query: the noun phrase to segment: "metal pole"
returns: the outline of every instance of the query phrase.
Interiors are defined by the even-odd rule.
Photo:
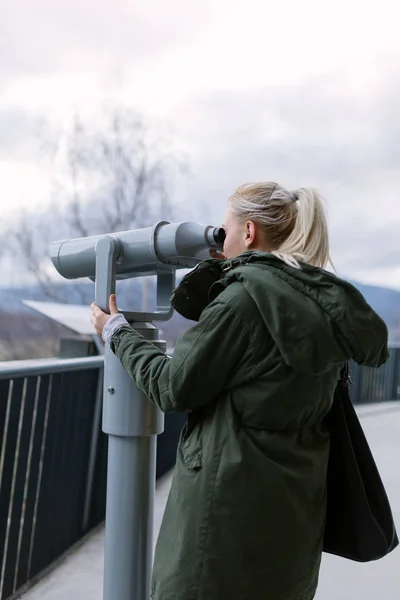
[[[108,457],[106,511],[104,580],[104,600],[149,600],[152,562],[154,497],[155,493],[156,436],[164,430],[164,415],[136,386],[117,358],[106,343],[104,365],[103,430],[108,436]],[[108,313],[109,295],[115,291],[116,275],[116,261],[119,249],[116,240],[109,236],[104,236],[96,243],[96,277],[95,296],[97,305]],[[135,328],[146,338],[166,352],[166,345],[158,339],[158,329],[153,325],[136,319]],[[171,274],[158,276],[163,281],[171,282]],[[164,286],[160,285],[161,291],[165,293]]]
[[[153,533],[153,518],[155,487],[156,449],[156,435],[163,432],[164,418],[162,412],[141,393],[122,366],[119,359],[113,354],[107,344],[105,355],[103,422],[103,431],[109,435],[105,544],[104,600],[149,600],[152,563]],[[135,323],[135,329],[166,352],[165,343],[158,340],[158,328],[147,323]]]

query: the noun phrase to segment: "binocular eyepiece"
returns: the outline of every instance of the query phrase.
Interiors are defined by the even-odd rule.
[[[225,241],[226,235],[225,229],[221,227],[219,228],[215,228],[213,234],[216,245],[221,249],[222,249]]]

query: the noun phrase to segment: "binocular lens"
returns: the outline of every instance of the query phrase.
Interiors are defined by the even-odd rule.
[[[214,233],[214,237],[216,244],[222,247],[224,243],[226,235],[225,230],[222,228],[215,228]]]

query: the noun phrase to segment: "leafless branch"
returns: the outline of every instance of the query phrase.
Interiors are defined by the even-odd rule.
[[[148,129],[140,117],[128,109],[114,109],[108,116],[108,126],[100,130],[75,115],[71,129],[63,135],[57,134],[50,145],[43,144],[44,149],[48,148],[51,157],[54,175],[52,183],[55,198],[50,211],[40,219],[27,215],[22,215],[18,226],[12,233],[13,242],[21,265],[33,276],[44,297],[55,301],[65,301],[45,266],[48,255],[48,245],[51,240],[63,237],[82,237],[110,231],[148,226],[156,220],[170,218],[172,213],[170,186],[176,172],[176,162],[172,152],[149,140]],[[77,289],[82,301],[87,302],[87,292]]]

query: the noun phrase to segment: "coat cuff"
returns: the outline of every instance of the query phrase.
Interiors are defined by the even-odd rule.
[[[102,336],[104,342],[110,344],[112,336],[122,327],[130,326],[128,322],[125,318],[123,314],[114,315],[108,320],[103,329]]]

